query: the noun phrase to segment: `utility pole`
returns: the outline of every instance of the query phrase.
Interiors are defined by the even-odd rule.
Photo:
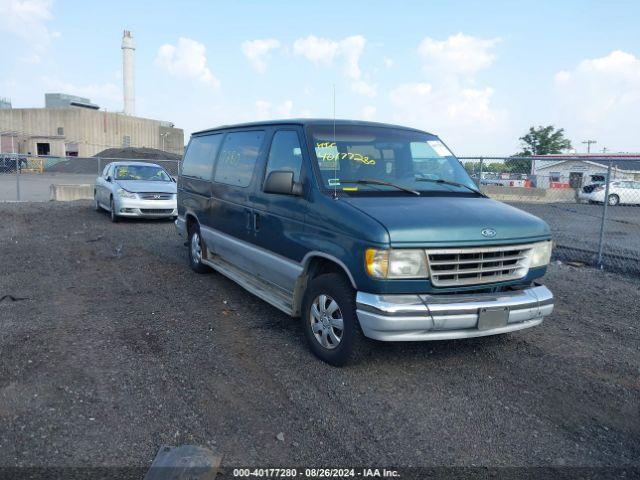
[[[586,144],[587,146],[587,153],[590,153],[590,149],[592,144],[596,144],[598,142],[594,140],[586,140],[581,142],[582,144]]]

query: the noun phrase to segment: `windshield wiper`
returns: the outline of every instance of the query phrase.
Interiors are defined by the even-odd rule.
[[[416,177],[415,181],[436,183],[448,185],[465,188],[470,191],[478,194],[484,197],[485,195],[480,191],[469,186],[465,184],[452,181],[443,179],[434,179],[422,177]]]
[[[344,180],[339,180],[340,183],[349,184],[374,185],[380,185],[393,187],[399,190],[419,196],[420,196],[420,192],[411,189],[397,184],[385,181],[373,179]]]

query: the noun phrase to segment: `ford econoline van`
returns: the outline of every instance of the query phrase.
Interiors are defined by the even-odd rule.
[[[187,241],[191,268],[200,274],[212,269],[228,277],[267,302],[291,316],[299,317],[310,349],[319,359],[340,366],[371,346],[367,338],[382,341],[417,341],[459,339],[506,333],[539,325],[553,310],[553,294],[539,282],[550,260],[552,244],[548,225],[539,218],[482,195],[452,151],[435,135],[411,128],[367,122],[302,119],[264,122],[221,127],[192,134],[178,178],[178,231]]]

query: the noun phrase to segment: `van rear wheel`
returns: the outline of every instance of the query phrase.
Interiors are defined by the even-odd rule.
[[[204,248],[204,244],[200,235],[199,226],[195,225],[189,229],[189,260],[191,269],[197,273],[206,273],[210,271],[210,268],[202,262]]]
[[[321,275],[311,281],[304,296],[302,316],[303,329],[309,348],[320,359],[334,366],[342,366],[359,358],[367,351],[368,341],[363,335],[358,322],[356,311],[355,292],[346,278],[342,275],[335,273]]]

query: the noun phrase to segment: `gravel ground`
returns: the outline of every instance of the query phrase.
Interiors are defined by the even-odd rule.
[[[307,351],[299,324],[216,273],[198,276],[187,267],[186,250],[169,221],[109,223],[107,216],[91,210],[89,202],[33,204],[0,204],[0,296],[13,295],[0,302],[0,466],[149,466],[161,444],[202,444],[223,455],[223,465],[431,466],[435,465],[536,466],[640,466],[639,372],[640,368],[639,280],[563,265],[552,265],[545,282],[557,296],[556,311],[541,327],[500,337],[412,344],[375,344],[374,352],[357,365],[337,370],[318,361]]]

